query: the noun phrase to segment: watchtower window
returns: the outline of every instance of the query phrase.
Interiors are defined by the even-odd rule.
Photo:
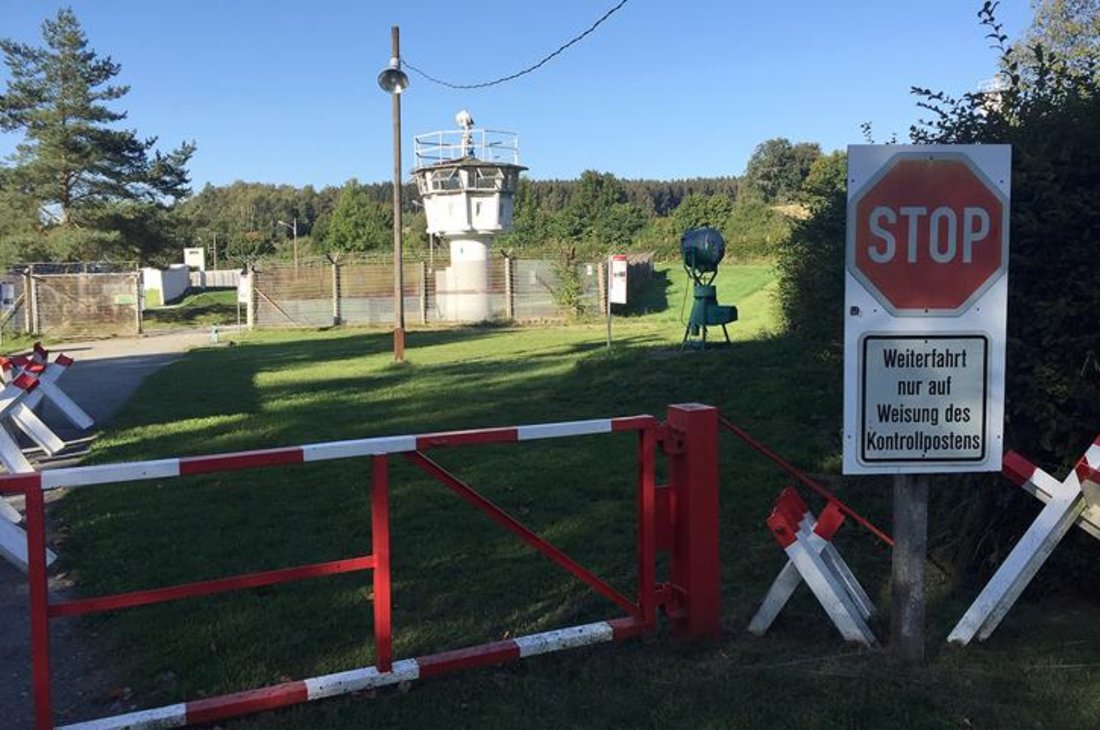
[[[451,168],[452,169],[430,171],[427,176],[429,191],[433,192],[444,190],[458,190],[462,188],[461,180],[457,169]]]
[[[504,172],[499,168],[493,166],[488,168],[476,168],[473,185],[474,189],[487,190],[501,190],[504,180]]]

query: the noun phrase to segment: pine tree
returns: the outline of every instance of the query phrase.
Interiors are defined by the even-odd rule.
[[[126,118],[126,112],[113,110],[109,104],[122,98],[130,87],[110,83],[120,70],[120,65],[88,48],[87,39],[72,9],[61,9],[54,20],[46,20],[42,25],[43,48],[5,39],[0,43],[9,74],[7,89],[0,96],[0,130],[23,133],[23,140],[17,147],[14,172],[23,193],[33,198],[53,226],[95,226],[97,219],[120,204],[154,205],[189,195],[187,165],[195,149],[194,143],[185,143],[166,154],[155,149],[156,137],[140,139],[135,131],[115,126]]]
[[[392,207],[370,199],[368,187],[360,184],[355,180],[351,180],[345,185],[338,199],[326,231],[325,243],[331,251],[367,251],[384,248],[390,240],[393,223]]]

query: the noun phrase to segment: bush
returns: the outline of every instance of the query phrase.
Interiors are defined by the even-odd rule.
[[[551,294],[556,304],[569,316],[575,318],[583,316],[585,309],[583,299],[583,285],[577,261],[577,253],[575,247],[555,260],[552,269],[556,279],[556,283],[551,289]]]
[[[1100,240],[1100,146],[1097,141],[1100,100],[1097,76],[1074,65],[1062,64],[1037,45],[1022,53],[1008,47],[988,4],[981,14],[993,37],[1000,41],[1006,88],[998,92],[969,94],[957,100],[925,89],[916,89],[922,107],[932,112],[933,118],[913,128],[912,136],[918,143],[1010,143],[1013,149],[1012,207],[1010,237],[1006,443],[1046,461],[1071,466],[1100,429],[1100,385],[1096,368],[1091,366],[1100,350],[1100,331],[1086,322],[1100,306],[1100,272],[1096,265],[1096,248]]]
[[[779,303],[784,326],[787,331],[800,337],[816,349],[839,355],[843,339],[842,303],[844,295],[846,201],[846,154],[835,152],[818,160],[827,162],[815,166],[816,173],[810,176],[802,192],[810,214],[806,219],[794,222],[789,236],[777,245],[779,280]]]
[[[993,16],[994,5],[987,3],[980,14],[1001,50],[1005,84],[999,91],[953,97],[926,89],[914,89],[920,107],[932,115],[911,128],[912,142],[950,144],[1009,143],[1013,152],[1005,427],[1005,444],[1050,469],[1069,469],[1100,430],[1100,329],[1092,325],[1093,313],[1100,310],[1100,274],[1095,255],[1100,238],[1100,146],[1096,139],[1100,111],[1095,58],[1091,64],[1063,64],[1038,45],[1023,51],[1012,49]],[[819,351],[838,351],[843,335],[842,312],[845,230],[845,197],[842,180],[811,203],[811,219],[797,225],[780,253],[780,303],[787,328]],[[964,568],[997,564],[1036,510],[1034,499],[1011,487],[998,475],[971,478],[972,488],[953,498],[949,509],[931,520],[943,530],[938,546]],[[1046,577],[1084,584],[1093,561],[1082,556],[1063,556],[1061,573]]]

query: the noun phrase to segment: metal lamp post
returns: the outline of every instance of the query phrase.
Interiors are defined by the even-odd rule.
[[[293,262],[296,273],[299,265],[298,246],[297,221],[296,217],[292,219],[292,224],[289,224],[281,220],[277,220],[278,224],[286,227],[292,230],[293,242]]]
[[[401,70],[399,46],[399,28],[394,25],[391,29],[391,58],[389,64],[378,76],[378,85],[392,96],[393,152],[393,224],[395,276],[394,285],[394,362],[402,362],[404,358],[404,320],[402,225],[401,204],[402,199],[401,180],[401,124],[400,95],[409,84],[408,76]]]

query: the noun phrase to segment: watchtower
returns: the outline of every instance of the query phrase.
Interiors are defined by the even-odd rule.
[[[455,117],[460,129],[426,133],[415,137],[416,166],[413,170],[426,215],[428,233],[437,235],[449,242],[451,266],[436,273],[436,299],[442,316],[445,320],[474,322],[488,319],[492,313],[489,279],[489,253],[494,236],[510,229],[520,172],[527,169],[519,164],[518,137],[514,132],[474,128],[474,119],[463,109]]]

